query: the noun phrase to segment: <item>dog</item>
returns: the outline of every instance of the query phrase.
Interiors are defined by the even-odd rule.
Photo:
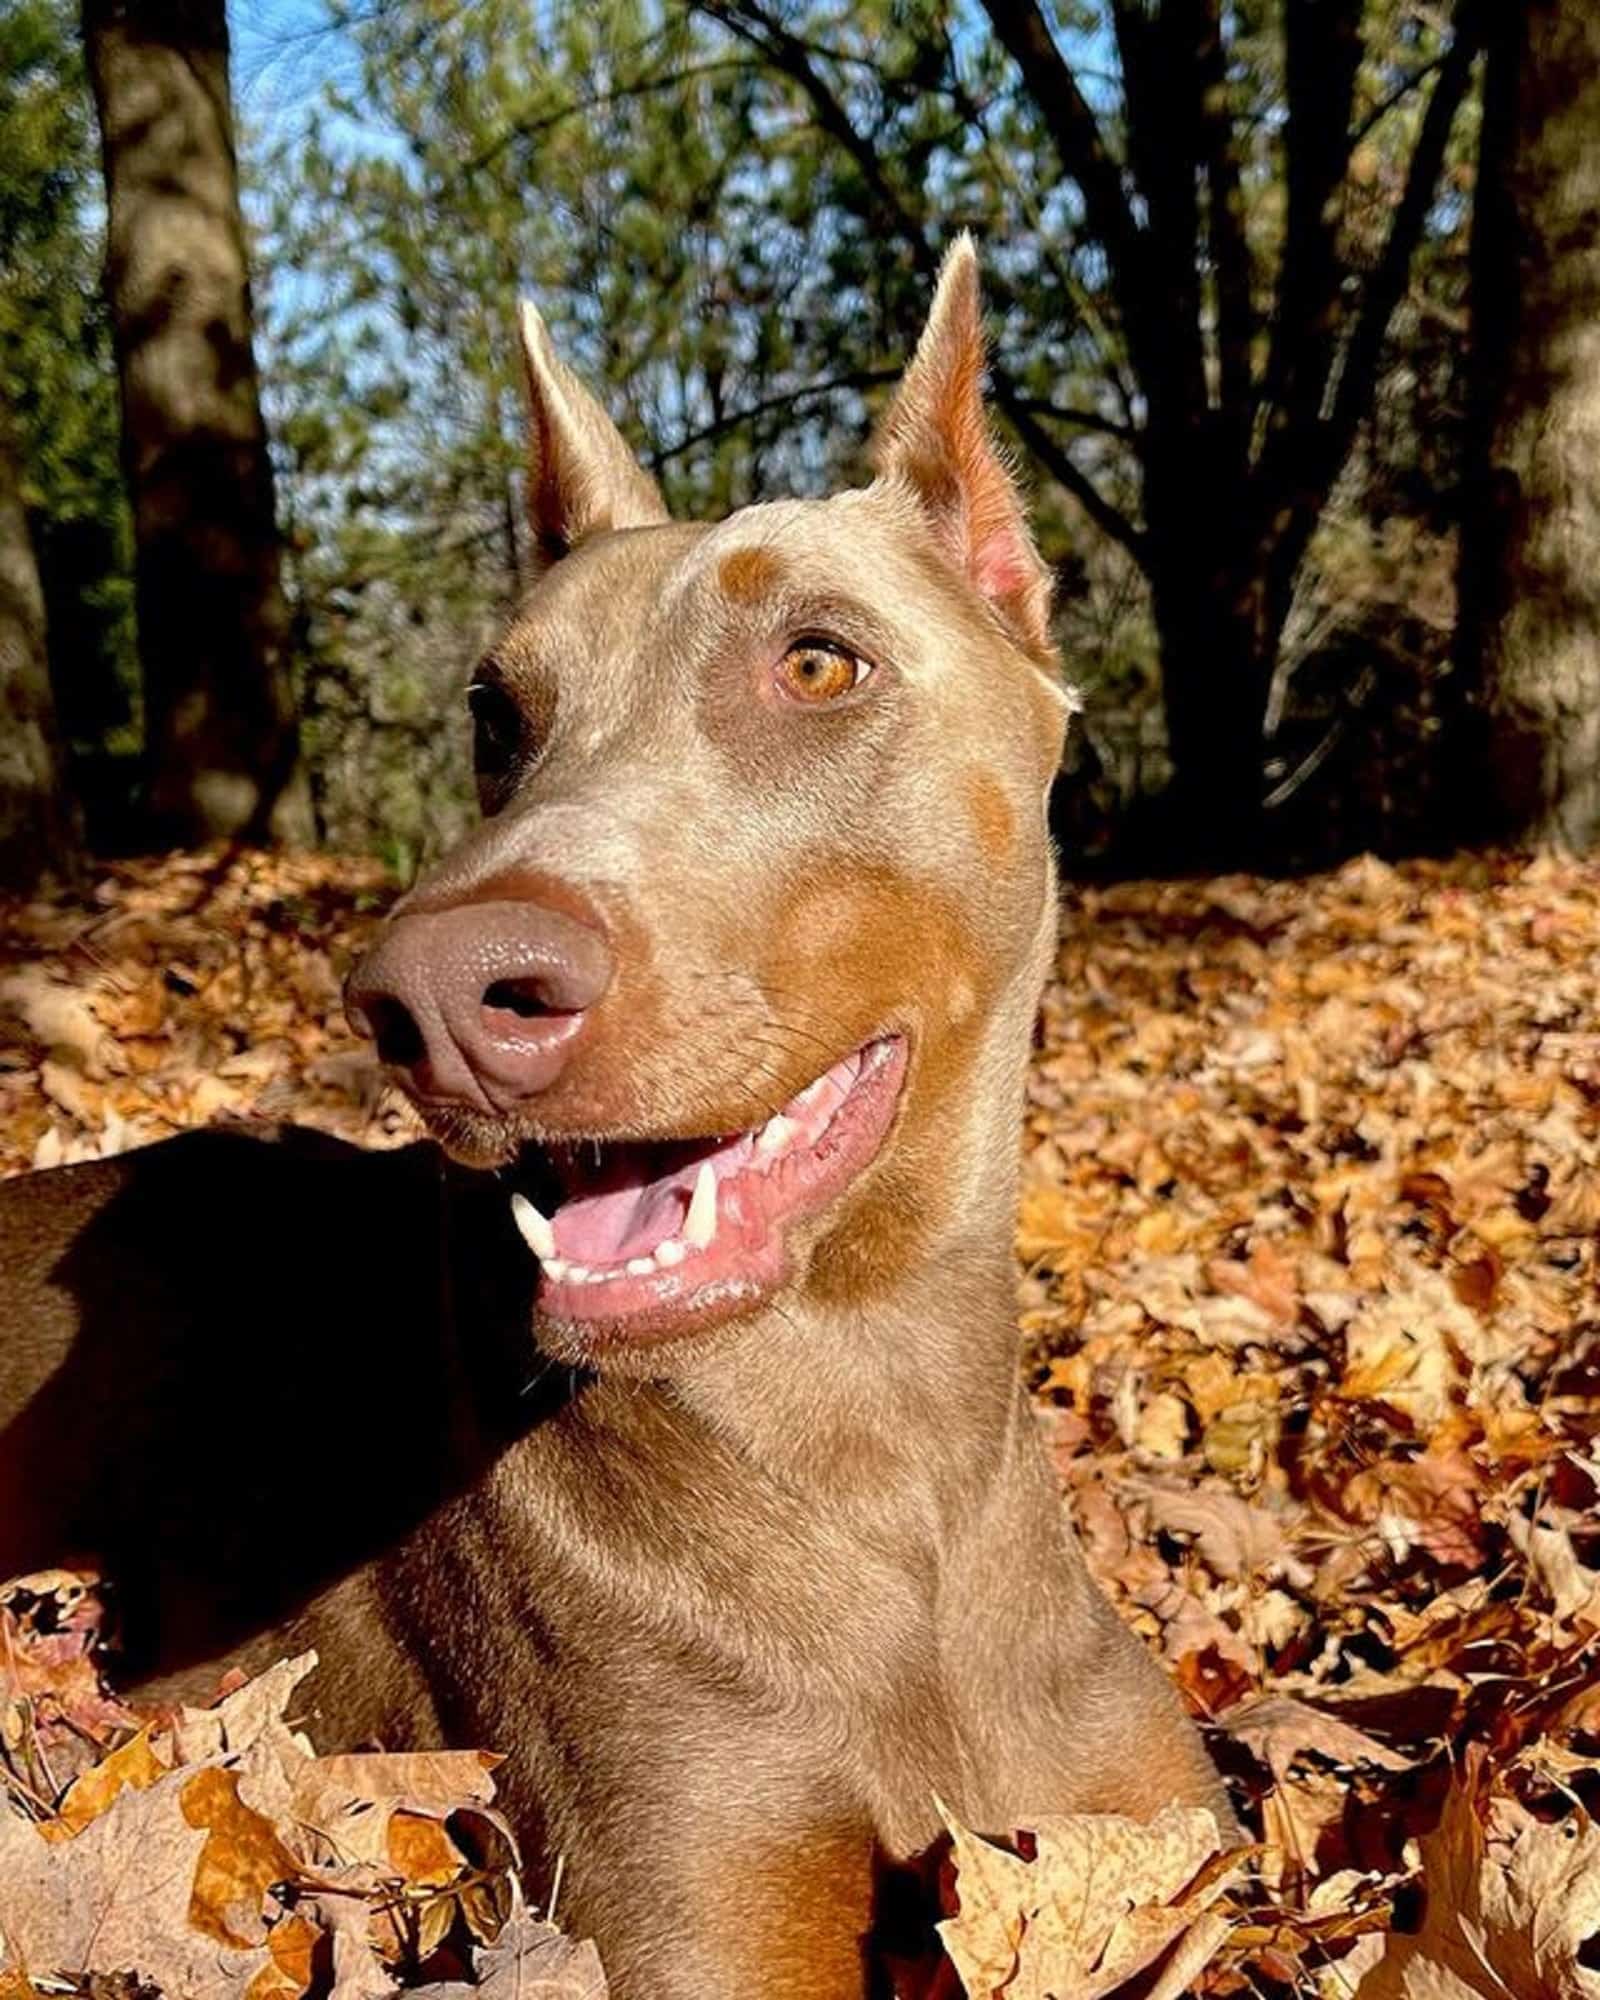
[[[874,438],[872,483],[825,499],[750,505],[715,526],[681,525],[526,308],[530,518],[542,572],[471,681],[481,825],[397,905],[349,986],[349,1006],[440,1142],[381,1157],[303,1137],[203,1133],[112,1162],[28,1177],[5,1191],[0,1574],[92,1549],[123,1587],[131,1659],[158,1698],[207,1689],[221,1666],[316,1646],[322,1742],[491,1745],[536,1889],[563,1863],[562,1919],[598,1942],[617,2000],[846,2000],[881,1990],[871,1942],[882,1881],[939,1835],[934,1795],[982,1829],[1080,1809],[1148,1816],[1171,1800],[1229,1813],[1217,1775],[1164,1677],[1093,1584],[1066,1526],[1019,1378],[1011,1242],[1029,1036],[1058,921],[1045,805],[1071,708],[1050,631],[1050,580],[985,417],[978,265],[964,238],[946,258],[925,332]]]

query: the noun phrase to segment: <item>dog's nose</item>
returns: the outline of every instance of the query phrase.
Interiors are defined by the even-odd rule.
[[[382,1061],[404,1075],[417,1095],[432,1100],[452,1100],[500,1112],[551,1086],[568,1063],[590,1010],[607,991],[613,972],[611,953],[598,928],[532,902],[493,901],[399,914],[352,975],[345,1001],[353,1026],[376,1041]]]

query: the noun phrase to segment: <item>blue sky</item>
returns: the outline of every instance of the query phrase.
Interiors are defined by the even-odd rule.
[[[326,81],[348,72],[352,53],[343,31],[329,28],[323,0],[229,0],[229,19],[233,48],[233,83],[238,114],[260,138],[276,138],[317,95]]]

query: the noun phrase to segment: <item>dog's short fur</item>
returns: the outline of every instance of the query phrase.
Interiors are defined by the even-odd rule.
[[[155,1687],[195,1691],[226,1661],[318,1647],[321,1741],[474,1742],[509,1753],[499,1776],[538,1884],[564,1856],[563,1919],[599,1940],[618,2000],[842,1999],[866,1993],[875,1870],[934,1839],[936,1792],[971,1825],[1006,1830],[1041,1812],[1223,1802],[1215,1775],[1162,1676],[1092,1585],[1066,1530],[1017,1377],[1010,1245],[1028,1034],[1056,932],[1044,803],[1068,712],[1048,638],[1048,583],[984,424],[975,259],[964,243],[950,257],[921,347],[877,440],[875,482],[825,501],[752,506],[715,527],[673,525],[620,438],[529,323],[534,525],[548,564],[485,667],[538,745],[486,775],[486,821],[390,920],[529,899],[601,927],[613,968],[558,1076],[523,1102],[446,1092],[428,1111],[459,1160],[504,1163],[524,1141],[706,1134],[751,1127],[843,1054],[891,1031],[907,1049],[906,1079],[882,1150],[844,1192],[787,1232],[778,1288],[705,1302],[643,1344],[617,1328],[543,1313],[498,1180],[415,1151],[367,1158],[324,1142],[204,1134],[110,1164],[30,1177],[4,1196],[0,1574],[90,1551],[120,1577],[136,1663]],[[821,628],[873,666],[842,699],[805,705],[775,694],[774,661]]]

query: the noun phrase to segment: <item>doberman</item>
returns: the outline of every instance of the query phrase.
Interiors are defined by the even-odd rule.
[[[323,1142],[202,1134],[117,1161],[24,1178],[4,1196],[0,1574],[92,1547],[123,1584],[135,1661],[160,1691],[202,1688],[221,1662],[317,1646],[321,1743],[484,1744],[508,1754],[499,1776],[537,1885],[563,1859],[562,1917],[599,1942],[617,2000],[838,2000],[880,1991],[868,1946],[881,1871],[937,1836],[936,1792],[970,1825],[1004,1831],[1045,1810],[1152,1812],[1173,1799],[1228,1813],[1217,1777],[1163,1675],[1092,1583],[1066,1526],[1019,1381],[1011,1244],[1029,1033],[1057,934],[1045,801],[1071,708],[1049,631],[1050,582],[986,423],[977,260],[965,239],[947,257],[926,331],[875,439],[873,482],[826,499],[752,505],[713,526],[675,524],[612,424],[525,311],[532,522],[543,570],[470,685],[483,823],[390,915],[348,998],[443,1147],[370,1157]]]

